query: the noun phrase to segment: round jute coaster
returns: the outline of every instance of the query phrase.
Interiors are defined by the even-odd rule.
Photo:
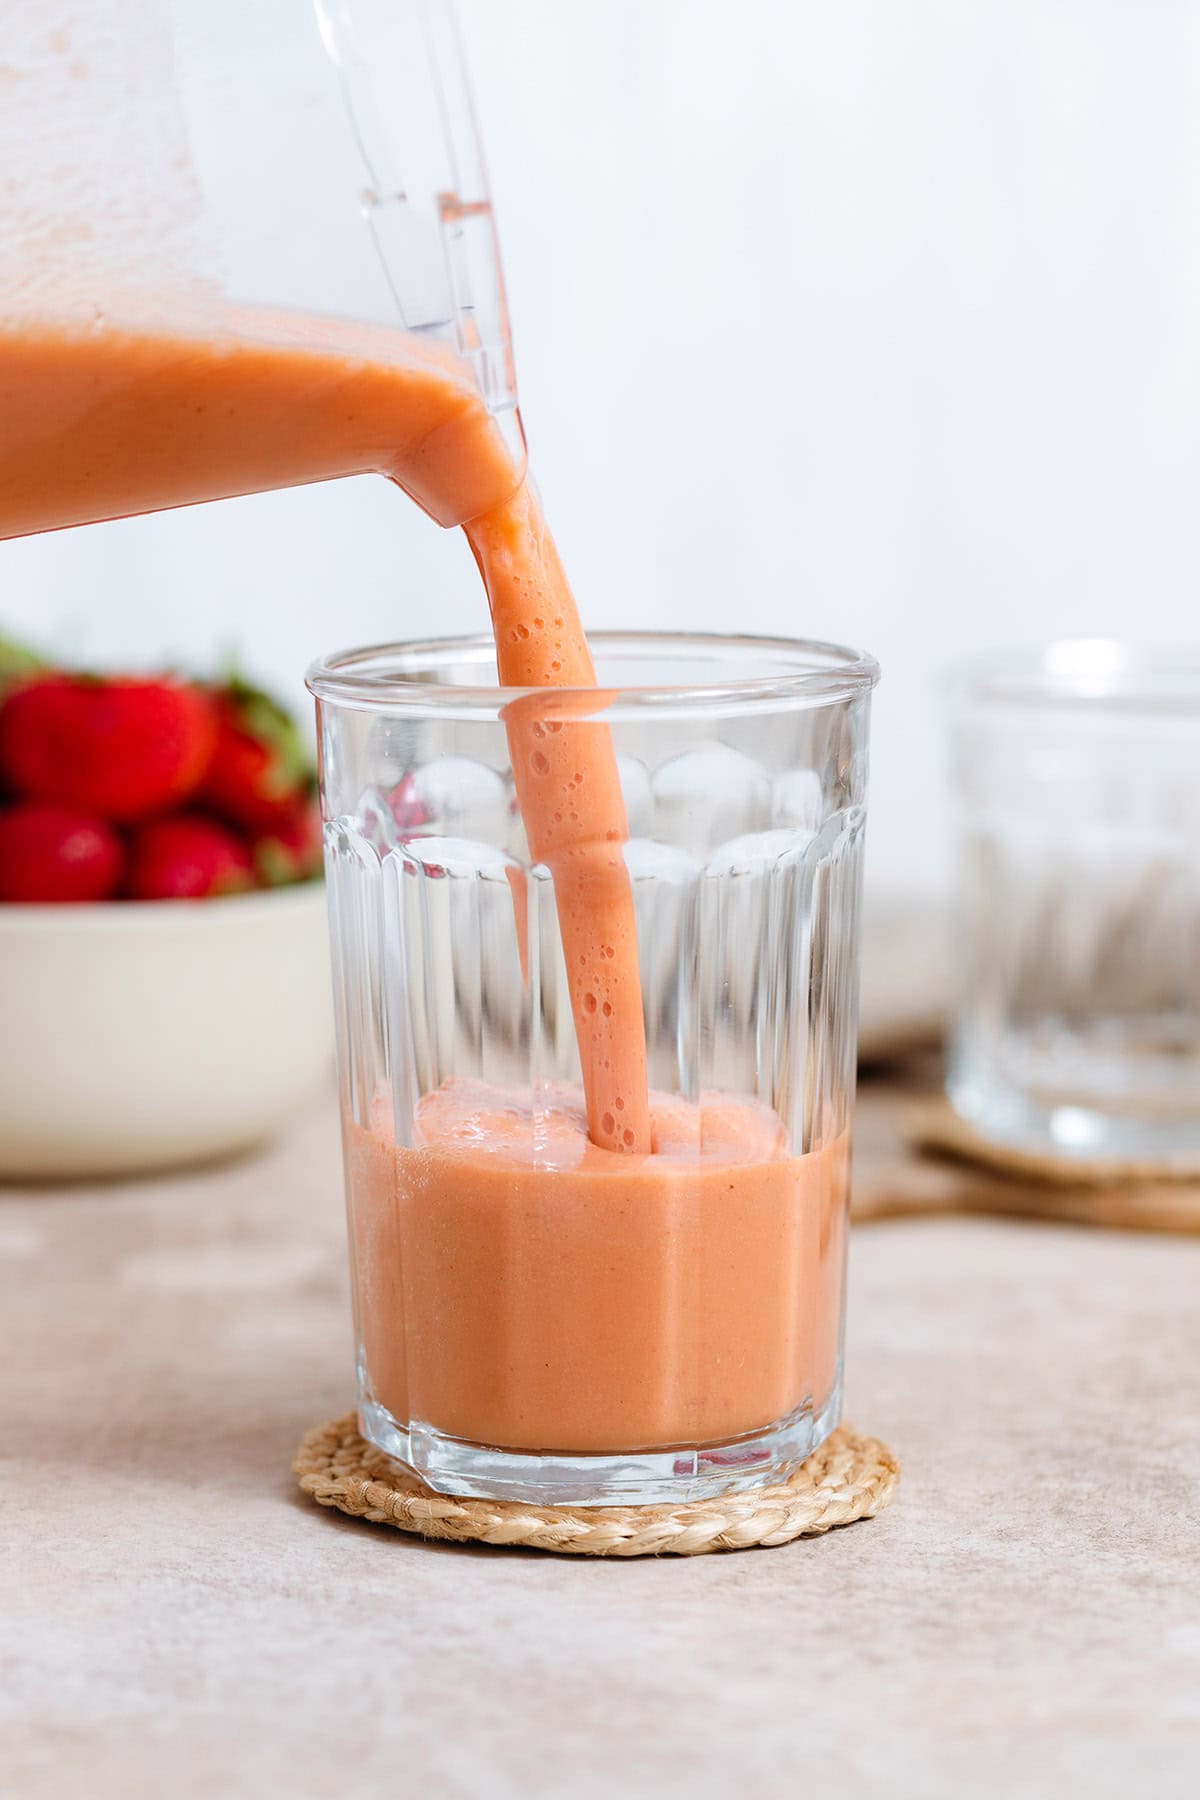
[[[890,1206],[886,1183],[880,1187],[878,1207],[867,1205],[858,1216],[893,1216],[902,1212],[991,1212],[1120,1228],[1187,1233],[1200,1233],[1200,1159],[1082,1159],[1008,1147],[988,1141],[957,1115],[945,1097],[937,1096],[920,1103],[909,1115],[906,1130],[913,1146],[946,1162],[948,1179],[938,1185],[906,1184],[914,1189]]]
[[[694,1555],[714,1551],[778,1545],[874,1516],[890,1502],[899,1478],[899,1463],[885,1444],[840,1426],[784,1484],[676,1506],[554,1507],[441,1496],[361,1437],[354,1413],[307,1433],[292,1464],[302,1490],[323,1506],[431,1539],[594,1556]]]

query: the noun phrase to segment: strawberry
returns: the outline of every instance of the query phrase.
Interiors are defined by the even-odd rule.
[[[134,832],[126,890],[134,900],[197,899],[243,891],[254,886],[253,866],[248,850],[226,827],[195,813],[178,813],[143,824]]]
[[[391,789],[387,799],[397,827],[403,832],[416,832],[433,818],[433,813],[418,792],[416,776],[410,771],[405,774],[397,785]]]
[[[93,902],[110,898],[118,889],[124,864],[124,846],[108,824],[77,809],[25,801],[0,810],[0,901],[23,903]]]
[[[277,826],[292,824],[299,806],[315,789],[315,774],[310,753],[294,721],[272,698],[244,683],[233,680],[218,695],[219,727],[215,751],[200,789],[200,802],[233,824],[252,832],[265,832]]]
[[[33,677],[10,693],[0,709],[0,771],[16,793],[25,798],[78,806],[116,822],[134,821],[187,800],[193,794],[211,759],[218,736],[214,702],[198,688],[170,679],[99,679],[80,675],[52,673]]]
[[[251,852],[260,884],[269,887],[285,885],[313,878],[321,871],[323,856],[322,823],[320,809],[315,797],[303,799],[296,805],[290,817],[282,819],[268,830],[255,836],[251,844]]]

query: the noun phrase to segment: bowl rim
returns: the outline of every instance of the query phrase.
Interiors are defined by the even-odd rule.
[[[160,930],[197,924],[204,920],[219,920],[232,925],[285,905],[297,910],[318,900],[323,911],[325,906],[325,885],[322,879],[315,878],[275,888],[208,898],[151,901],[113,900],[98,902],[18,903],[0,902],[0,929],[30,929],[53,922],[74,930],[89,928],[112,931],[138,927]]]

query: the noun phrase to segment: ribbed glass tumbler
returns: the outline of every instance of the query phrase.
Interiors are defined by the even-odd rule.
[[[632,634],[595,638],[599,690],[500,691],[489,639],[404,644],[334,656],[309,671],[318,706],[361,1423],[364,1435],[443,1492],[572,1504],[646,1503],[702,1497],[783,1478],[839,1420],[846,1216],[856,1045],[859,906],[873,660],[833,646],[781,640]],[[565,774],[558,821],[590,818],[584,788],[612,772],[606,827],[550,866],[531,857],[517,795],[525,765],[545,771],[548,751]]]
[[[982,1134],[999,1143],[1069,1159],[1193,1166],[1200,1149],[1200,657],[1186,650],[1171,652],[1109,640],[1082,639],[980,660],[959,671],[952,688],[951,761],[958,855],[958,1003],[946,1084],[955,1109]]]

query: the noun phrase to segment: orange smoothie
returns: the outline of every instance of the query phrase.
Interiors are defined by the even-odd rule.
[[[517,1450],[596,1454],[722,1442],[777,1422],[806,1402],[819,1412],[836,1384],[848,1165],[845,1137],[808,1156],[792,1155],[777,1115],[755,1100],[710,1094],[698,1105],[652,1093],[653,1154],[624,1158],[589,1143],[582,1098],[570,1090],[553,1090],[534,1114],[527,1095],[455,1080],[422,1098],[411,1148],[350,1123],[345,1140],[357,1323],[373,1396],[402,1424],[416,1422],[470,1442]]]
[[[226,312],[224,327],[208,336],[110,323],[19,319],[0,324],[0,538],[366,472],[379,472],[396,481],[442,524],[458,524],[509,498],[519,483],[512,459],[467,371],[445,349],[395,329],[263,311]]]

